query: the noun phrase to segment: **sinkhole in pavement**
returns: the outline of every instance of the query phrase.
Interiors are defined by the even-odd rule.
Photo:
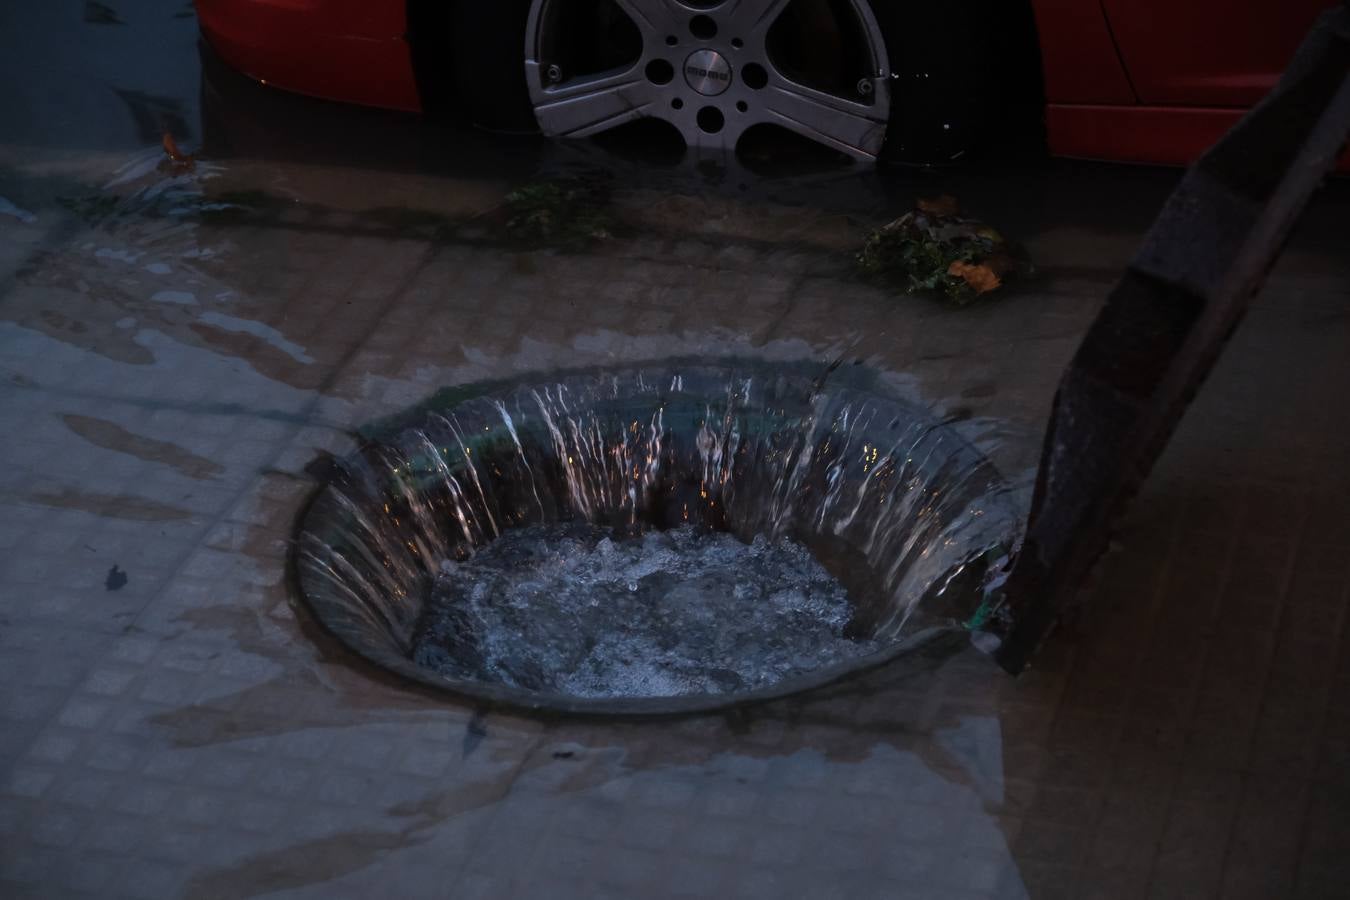
[[[302,515],[292,563],[299,589],[316,616],[349,648],[388,670],[460,694],[522,707],[580,712],[663,713],[708,709],[800,691],[895,658],[934,639],[999,617],[996,595],[985,589],[987,571],[1014,544],[1021,517],[995,467],[953,429],[897,395],[876,372],[860,366],[683,361],[543,376],[443,391],[416,409],[381,424],[363,449],[326,466],[325,482]]]

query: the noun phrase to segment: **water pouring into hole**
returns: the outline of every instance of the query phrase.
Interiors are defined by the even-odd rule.
[[[999,618],[998,598],[984,588],[989,568],[1011,548],[1020,527],[1019,507],[994,466],[953,429],[886,389],[876,373],[855,366],[826,375],[821,365],[692,362],[573,373],[459,390],[389,424],[374,442],[340,462],[303,517],[295,560],[300,588],[317,616],[349,647],[388,670],[459,693],[526,707],[599,712],[669,712],[705,709],[803,690],[891,659],[934,639]]]

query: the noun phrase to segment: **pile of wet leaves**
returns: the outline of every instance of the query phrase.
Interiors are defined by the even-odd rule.
[[[511,191],[505,198],[506,230],[511,237],[527,243],[576,248],[611,237],[616,223],[608,207],[608,196],[602,185],[591,179],[558,179],[527,183]]]
[[[856,257],[863,273],[910,292],[932,293],[955,305],[964,306],[1002,287],[1009,277],[1030,274],[1030,263],[1014,251],[1000,233],[980,220],[963,216],[956,198],[945,195],[933,200],[919,200],[914,210],[873,231]]]

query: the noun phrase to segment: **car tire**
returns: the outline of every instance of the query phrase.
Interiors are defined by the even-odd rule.
[[[1035,26],[1029,4],[996,0],[949,0],[943,4],[870,0],[886,45],[892,73],[892,108],[883,160],[913,164],[948,164],[990,151],[1017,152],[1042,146],[1040,61]]]
[[[451,52],[450,68],[459,109],[474,124],[493,131],[522,134],[538,132],[525,80],[524,61],[525,34],[530,5],[529,0],[454,0],[450,16]]]
[[[886,45],[892,71],[892,110],[882,160],[908,164],[944,164],[967,158],[989,148],[1040,146],[1040,68],[1030,4],[995,0],[954,0],[941,4],[870,0]],[[461,110],[475,125],[511,134],[538,132],[524,75],[524,43],[531,0],[455,0],[451,17],[453,79]]]

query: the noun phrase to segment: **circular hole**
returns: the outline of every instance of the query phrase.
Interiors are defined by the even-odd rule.
[[[752,89],[757,90],[764,88],[768,82],[768,76],[766,71],[759,63],[748,63],[742,68],[741,75],[742,82]]]
[[[743,48],[744,44],[741,38],[733,38],[730,43],[733,48],[738,49]]]
[[[683,108],[684,104],[683,100],[679,98],[675,98],[671,100],[671,108],[678,110]]]
[[[667,60],[657,58],[648,63],[645,69],[645,73],[648,80],[657,85],[665,85],[672,81],[675,73],[672,65]]]
[[[665,40],[666,44],[669,46],[676,46],[678,43],[678,38],[674,35],[668,35]]]
[[[739,112],[744,113],[748,111],[748,104],[744,101],[737,101],[736,107]]]
[[[725,124],[724,116],[719,109],[710,106],[700,109],[697,115],[697,123],[700,129],[706,133],[713,134],[720,132]]]
[[[823,385],[818,366],[799,363],[691,364],[687,360],[463,386],[458,400],[399,415],[402,426],[351,456],[324,460],[330,475],[301,518],[294,575],[307,606],[344,644],[407,679],[480,698],[571,712],[661,713],[713,708],[768,690],[779,694],[808,688],[906,650],[905,641],[933,623],[967,620],[987,602],[983,584],[1020,530],[1021,511],[990,463],[959,434],[879,384],[871,369],[842,368]],[[575,506],[575,478],[609,486],[610,457],[659,460],[643,472],[644,492],[596,491],[584,512]],[[868,468],[843,464],[840,432],[852,443],[894,448],[898,435],[911,436]],[[811,464],[800,492],[782,494],[782,448],[795,446]],[[696,446],[736,456],[721,478],[705,479]],[[743,386],[751,378],[772,386],[752,399]],[[858,521],[834,500],[857,495]],[[660,431],[624,427],[660,416]],[[545,414],[508,416],[506,411],[537,407]]]
[[[710,40],[716,36],[717,32],[717,25],[709,16],[703,15],[693,17],[689,24],[689,28],[694,37],[703,40]]]

